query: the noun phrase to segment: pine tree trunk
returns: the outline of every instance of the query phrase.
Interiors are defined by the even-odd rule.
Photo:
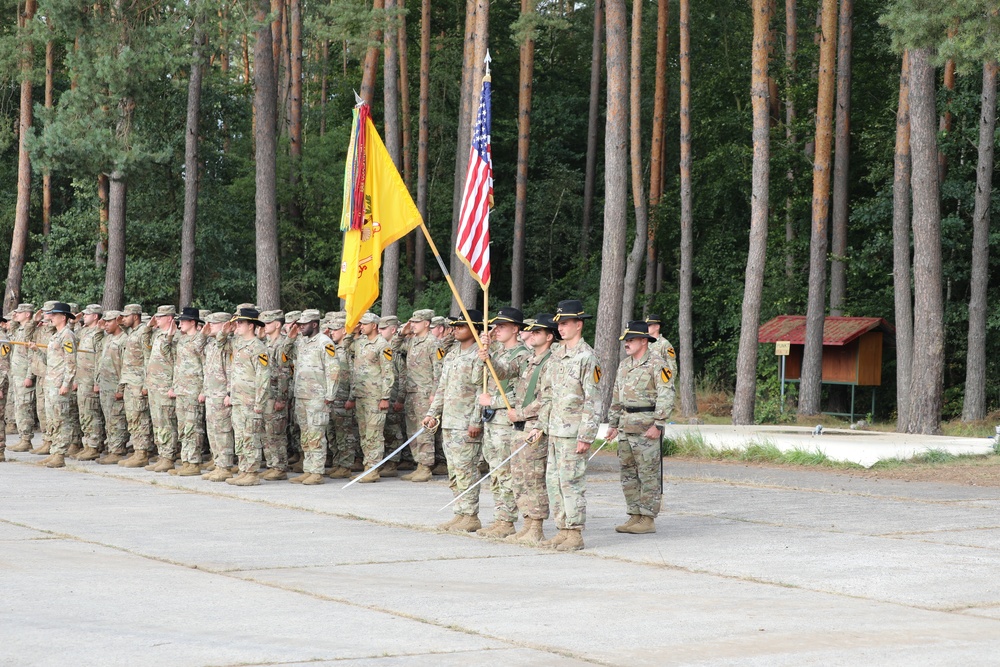
[[[753,116],[753,151],[750,238],[742,310],[735,393],[733,404],[733,424],[753,424],[755,407],[759,324],[767,244],[767,232],[769,197],[769,166],[770,152],[768,62],[771,10],[769,0],[753,0],[753,32],[751,89]]]
[[[45,75],[44,103],[47,110],[51,110],[53,106],[54,51],[54,42],[50,39],[46,44]],[[51,177],[51,172],[47,168],[43,173],[43,195],[42,218],[42,229],[43,237],[47,239],[51,231],[51,208],[52,204]],[[45,246],[47,251],[47,240]]]
[[[320,109],[320,137],[325,136],[326,126],[326,108],[328,93],[329,69],[329,41],[324,39],[321,49],[321,61],[322,65],[321,82]]]
[[[846,293],[846,272],[847,236],[849,217],[849,190],[850,124],[852,60],[853,12],[854,0],[841,0],[839,19],[839,33],[837,65],[836,120],[834,158],[832,219],[831,230],[831,246],[832,256],[830,286],[830,310],[832,316],[842,316]]]
[[[633,318],[638,281],[648,239],[648,211],[643,177],[641,123],[641,60],[642,8],[643,0],[633,0],[632,32],[630,70],[630,153],[632,192],[636,221],[635,239],[627,260],[623,287],[622,322],[627,322]]]
[[[399,16],[398,39],[397,38],[398,56],[400,108],[402,132],[402,170],[404,182],[409,192],[413,192],[412,148],[411,113],[409,89],[408,64],[408,46],[406,16],[405,12],[401,12]],[[417,233],[408,238],[408,254],[410,251],[410,239],[423,234]],[[399,5],[401,9],[405,9],[405,0],[400,0]]]
[[[606,56],[607,60],[607,105],[605,135],[605,188],[604,227],[596,334],[594,347],[604,373],[601,382],[603,413],[607,410],[620,356],[618,339],[622,321],[622,278],[625,268],[628,191],[629,60],[628,51],[627,18],[625,0],[607,0]]]
[[[525,237],[527,206],[528,163],[530,135],[530,120],[532,101],[532,88],[534,61],[534,39],[529,37],[520,45],[518,135],[518,146],[515,201],[514,235],[511,270],[512,276],[511,305],[516,308],[522,308],[524,299]],[[521,0],[521,17],[533,15],[535,11],[535,0]]]
[[[9,312],[20,301],[23,270],[26,257],[29,228],[31,181],[31,166],[29,153],[26,144],[28,135],[33,123],[31,72],[33,53],[30,41],[26,41],[23,48],[21,64],[22,74],[18,131],[18,163],[17,192],[14,224],[4,302],[4,312]],[[23,13],[19,15],[19,32],[23,33],[29,30],[35,13],[36,5],[35,0],[26,0]]]
[[[800,386],[799,415],[816,415],[820,413],[822,370],[822,348],[825,317],[829,203],[830,191],[830,171],[832,140],[837,28],[837,0],[822,0],[822,30],[818,79],[817,107],[810,249],[810,262],[805,339]]]
[[[303,51],[302,36],[303,23],[300,0],[289,0],[289,63],[290,77],[289,122],[289,197],[288,212],[291,222],[300,227],[302,223],[302,214],[299,199],[299,175],[302,157],[302,124],[303,86],[302,55]]]
[[[274,75],[271,26],[265,25],[256,32],[254,52],[254,107],[256,118],[255,137],[256,181],[255,207],[257,302],[264,310],[279,308],[281,295],[277,225],[276,180],[276,86]],[[258,0],[257,21],[264,22],[270,7],[268,0]]]
[[[987,294],[989,278],[989,235],[994,157],[994,140],[996,124],[997,61],[984,62],[983,75],[977,172],[977,182],[973,223],[972,261],[969,312],[968,351],[966,365],[966,378],[962,421],[975,421],[984,419],[986,414],[986,352]]]
[[[419,95],[418,129],[417,182],[417,206],[423,220],[428,225],[428,195],[429,123],[430,49],[431,5],[430,0],[421,0],[420,90]],[[424,284],[425,262],[425,240],[422,233],[416,235],[414,269],[414,292],[416,297],[422,293]]]
[[[896,123],[893,193],[893,251],[897,373],[897,431],[906,432],[908,427],[913,346],[913,307],[911,287],[911,188],[910,121],[909,98],[909,54],[904,52],[902,62]]]
[[[107,243],[108,233],[110,185],[108,174],[103,173],[98,175],[97,184],[97,190],[99,202],[99,222],[97,240],[95,246],[95,266],[105,266],[107,259]]]
[[[956,64],[954,59],[948,59],[945,64],[944,68],[943,81],[944,88],[949,91],[948,97],[946,103],[949,109],[952,102],[952,94],[955,90],[956,78]],[[953,116],[950,109],[943,114],[939,117],[938,132],[945,135],[951,131],[953,122]],[[948,161],[947,156],[944,151],[939,149],[938,154],[938,175],[939,183],[944,183],[947,175],[948,165]],[[948,30],[948,37],[954,37],[957,29],[953,27]]]
[[[592,227],[593,202],[596,178],[597,158],[597,144],[599,128],[600,110],[599,105],[602,62],[603,0],[594,0],[594,13],[592,43],[592,53],[588,119],[587,145],[583,209],[578,254],[585,265],[588,260],[589,249],[588,248]]]
[[[180,285],[179,293],[181,306],[191,306],[194,302],[194,287],[197,213],[199,184],[198,161],[198,136],[202,82],[202,51],[205,43],[203,30],[199,27],[195,27],[188,92],[185,144],[185,189],[184,212],[182,227]]]
[[[102,306],[106,309],[120,310],[124,305],[124,294],[126,255],[126,206],[127,184],[123,173],[117,171],[110,174],[109,187],[108,250]]]
[[[384,72],[383,83],[384,105],[384,130],[385,146],[397,170],[401,169],[401,139],[399,123],[398,56],[397,48],[398,40],[394,15],[396,7],[396,0],[385,0],[386,13],[390,18],[384,33]],[[398,241],[384,249],[382,269],[381,315],[397,315],[400,251]]]
[[[797,0],[785,0],[786,26],[785,48],[786,94],[785,103],[786,107],[785,128],[787,147],[791,155],[797,140],[794,127],[796,116],[794,94],[797,46]],[[793,200],[790,193],[785,202],[785,273],[790,291],[795,273],[795,254],[792,248],[796,235],[793,213]],[[795,171],[790,165],[786,177],[791,192],[795,182]]]
[[[923,48],[910,51],[910,88],[913,226],[914,317],[910,415],[908,433],[936,434],[940,432],[944,358],[944,340],[939,183],[938,179],[935,95],[935,72],[931,61],[933,54],[931,49]]]
[[[669,0],[657,0],[657,31],[653,118],[652,125],[650,181],[649,190],[649,205],[650,215],[647,234],[643,314],[648,315],[651,301],[656,287],[656,279],[655,275],[657,259],[656,246],[657,218],[654,212],[662,197],[663,185],[665,121],[667,98],[666,73],[669,41]]]
[[[681,414],[686,417],[694,417],[697,413],[694,379],[692,301],[693,225],[691,170],[691,132],[690,103],[691,81],[690,48],[690,0],[680,0],[679,34],[680,48],[679,58],[680,66],[680,217],[681,226],[679,306],[679,336],[680,356],[677,381],[680,387]]]
[[[374,101],[375,86],[377,75],[379,55],[379,49],[378,44],[382,42],[383,38],[381,29],[373,29],[369,39],[369,47],[366,53],[363,69],[363,75],[360,96],[370,107]],[[379,10],[384,9],[384,0],[373,0],[373,10]]]

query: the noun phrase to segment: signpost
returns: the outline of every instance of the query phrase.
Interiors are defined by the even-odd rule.
[[[785,379],[786,359],[790,352],[790,341],[777,341],[775,344],[775,355],[780,357],[780,411],[783,415],[785,404]]]

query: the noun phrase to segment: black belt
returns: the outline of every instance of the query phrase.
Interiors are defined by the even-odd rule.
[[[654,412],[656,408],[653,406],[649,406],[645,407],[624,407],[624,411],[630,414],[639,413]]]
[[[511,424],[515,431],[524,431],[525,427],[525,423],[526,422],[523,421],[519,422],[514,422]]]

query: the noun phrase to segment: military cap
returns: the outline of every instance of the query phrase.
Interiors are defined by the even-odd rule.
[[[142,315],[142,309],[141,305],[137,304],[128,304],[123,308],[122,312],[123,316],[136,315]]]
[[[102,317],[103,320],[108,321],[114,320],[121,316],[123,312],[116,310],[108,310],[103,312]]]
[[[209,314],[205,319],[207,323],[216,324],[223,324],[228,323],[232,318],[232,314],[225,312],[215,312]]]
[[[533,318],[524,318],[524,331],[530,331],[532,326],[536,325],[536,320]]]
[[[543,330],[548,331],[554,334],[556,340],[561,339],[558,330],[558,326],[550,313],[537,313],[531,324],[525,328],[529,331],[539,331]]]
[[[424,321],[431,322],[435,319],[435,315],[433,309],[421,309],[413,312],[408,321],[411,322],[420,322]]]
[[[379,320],[378,326],[380,329],[399,325],[399,321],[398,317],[391,315],[386,316],[382,316]]]
[[[366,312],[361,316],[360,321],[361,324],[377,324],[381,318],[375,314],[370,312]]]
[[[467,311],[472,324],[478,329],[481,329],[483,324],[483,312],[477,309],[468,309]],[[470,326],[470,322],[465,319],[464,315],[459,315],[450,319],[450,326]]]
[[[34,304],[30,303],[20,303],[13,312],[23,312],[32,313],[36,310]]]
[[[95,314],[100,315],[104,312],[102,306],[98,304],[90,304],[83,309],[83,314]]]
[[[303,312],[298,310],[294,310],[286,313],[285,316],[285,323],[289,324],[296,323]]]
[[[59,302],[55,301],[47,301],[43,303],[42,309],[44,313],[50,312],[55,306]]]
[[[658,314],[649,314],[644,321],[647,325],[650,324],[661,324],[661,316]]]
[[[176,308],[172,305],[161,305],[157,310],[154,316],[157,317],[162,317],[169,316],[171,317],[176,316]]]
[[[237,314],[232,319],[232,321],[246,321],[256,326],[262,326],[263,323],[259,320],[259,310],[252,308],[242,308],[237,311]]]
[[[284,322],[284,312],[279,309],[277,310],[272,310],[266,311],[260,314],[260,320],[265,324],[276,321]]]
[[[499,309],[496,316],[489,320],[490,324],[510,323],[515,324],[522,328],[526,325],[523,320],[523,313],[519,309],[511,307],[504,307]]]
[[[556,312],[553,318],[557,323],[561,320],[578,319],[582,320],[591,319],[591,315],[585,313],[582,302],[578,300],[563,300],[558,303]]]
[[[259,311],[260,310],[255,304],[251,303],[242,303],[237,305],[236,312],[245,309],[253,309]]]
[[[183,307],[181,314],[178,316],[178,320],[189,320],[204,324],[204,323],[200,316],[200,312],[198,309],[191,307]]]
[[[333,331],[346,328],[346,314],[339,313],[335,313],[330,317],[328,319],[328,328]]]
[[[72,302],[68,302],[67,304],[69,307],[72,313],[77,313],[81,312],[79,306],[79,304]]]
[[[321,312],[317,309],[308,309],[303,311],[299,317],[298,322],[299,324],[303,324],[311,322],[319,322],[321,318]]]
[[[639,320],[629,321],[620,339],[618,340],[625,341],[640,338],[645,338],[651,342],[657,339],[650,335],[648,329],[648,325],[645,321]]]
[[[211,315],[212,311],[207,309],[200,309],[199,312],[199,317],[203,320],[207,320],[208,315]]]
[[[72,316],[73,314],[70,308],[69,304],[61,302],[52,302],[53,306],[46,311],[50,314],[60,314],[68,316]]]
[[[152,318],[149,314],[143,313],[141,313],[141,322],[144,324],[148,323]]]
[[[434,316],[431,320],[431,327],[445,326],[449,326],[449,318],[442,316]]]

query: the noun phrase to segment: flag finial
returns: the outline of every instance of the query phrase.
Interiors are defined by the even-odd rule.
[[[488,75],[490,74],[490,64],[492,60],[488,48],[484,59],[485,65],[485,74]]]
[[[356,90],[353,90],[354,94],[356,103],[356,106],[360,106],[365,103],[365,100],[358,94]]]

